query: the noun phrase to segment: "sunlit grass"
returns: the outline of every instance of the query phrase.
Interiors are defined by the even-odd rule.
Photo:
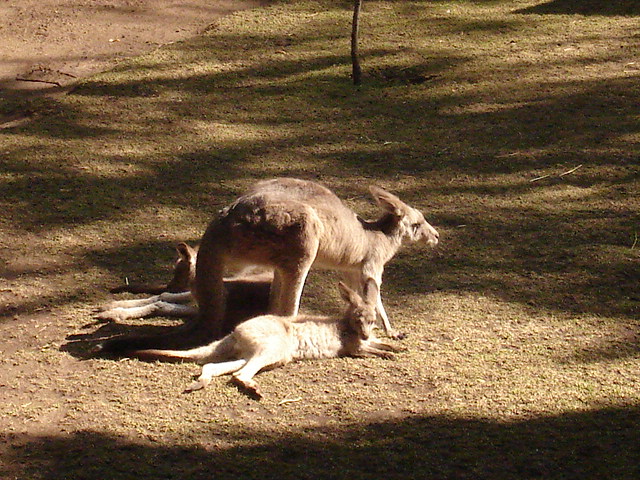
[[[362,22],[363,86],[354,90],[349,78],[348,37],[351,5],[326,2],[283,2],[223,18],[200,37],[169,45],[81,82],[69,95],[28,104],[42,109],[26,125],[0,131],[0,241],[4,281],[0,296],[8,314],[2,317],[4,386],[8,384],[6,432],[22,434],[35,455],[17,448],[8,456],[21,464],[19,478],[43,478],[40,467],[74,478],[124,478],[146,458],[139,478],[336,478],[371,478],[385,473],[394,478],[617,478],[634,478],[638,409],[638,275],[640,220],[637,14],[620,13],[619,5],[602,6],[602,14],[585,14],[577,1],[545,1],[559,13],[537,10],[535,1],[366,2]],[[388,264],[382,293],[394,324],[410,334],[395,362],[353,358],[293,365],[257,376],[266,397],[260,404],[247,399],[223,378],[192,396],[179,395],[197,366],[92,359],[78,361],[99,337],[149,327],[153,319],[126,325],[95,325],[90,317],[94,304],[108,300],[107,289],[127,279],[152,280],[168,277],[172,245],[181,240],[196,242],[215,212],[258,178],[287,175],[323,181],[364,217],[378,214],[366,188],[378,183],[421,209],[442,234],[437,250],[409,247]],[[335,276],[313,273],[305,291],[304,309],[322,312],[339,311]],[[97,446],[85,464],[59,452],[83,451],[87,443]]]

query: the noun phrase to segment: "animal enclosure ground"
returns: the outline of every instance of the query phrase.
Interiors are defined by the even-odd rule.
[[[223,17],[202,34],[121,61],[111,69],[73,82],[57,95],[12,96],[0,105],[4,121],[0,134],[0,413],[0,477],[21,479],[294,478],[638,478],[640,416],[639,263],[640,56],[637,2],[590,0],[457,1],[366,1],[361,23],[363,86],[355,90],[348,80],[350,5],[320,1],[281,2]],[[388,265],[382,290],[393,325],[410,334],[397,360],[347,359],[300,363],[258,375],[265,399],[253,402],[222,378],[190,396],[180,392],[200,370],[194,365],[93,358],[88,354],[98,340],[123,332],[156,331],[176,322],[165,319],[134,320],[123,324],[95,322],[92,308],[111,299],[107,289],[124,281],[167,279],[174,243],[198,240],[212,215],[258,178],[286,175],[323,181],[363,217],[377,214],[366,188],[377,183],[423,211],[442,236],[438,249],[406,248]],[[303,296],[303,310],[333,314],[340,307],[333,275],[313,273]]]
[[[2,100],[62,92],[80,78],[112,67],[123,59],[199,33],[208,27],[220,16],[239,10],[258,6],[260,2],[251,0],[206,2],[202,0],[183,0],[179,2],[163,0],[83,0],[72,2],[57,0],[22,0],[3,2],[0,6],[0,40],[2,45],[0,59],[0,91]],[[15,111],[15,118],[0,117],[0,125],[36,112],[30,110],[25,112]]]

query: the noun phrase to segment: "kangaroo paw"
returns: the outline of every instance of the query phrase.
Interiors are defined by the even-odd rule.
[[[210,382],[212,380],[208,379],[199,378],[199,379],[193,382],[188,386],[187,386],[183,392],[184,393],[189,393],[206,388]]]
[[[249,396],[254,399],[259,400],[263,397],[261,392],[256,382],[251,380],[245,381],[234,376],[232,378],[235,384],[243,391]]]
[[[397,330],[393,330],[389,332],[388,331],[388,336],[393,339],[398,340],[402,340],[406,338],[407,338],[408,335],[406,333],[395,331]]]

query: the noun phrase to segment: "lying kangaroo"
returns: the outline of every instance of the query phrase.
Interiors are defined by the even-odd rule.
[[[132,284],[128,284],[111,289],[111,293],[119,293],[126,292],[138,294],[141,293],[147,293],[155,295],[167,292],[174,293],[182,293],[190,290],[193,281],[195,277],[195,266],[198,247],[192,247],[182,241],[176,247],[177,257],[173,271],[173,278],[168,284],[164,285]]]
[[[338,318],[302,315],[295,317],[268,315],[256,317],[240,324],[226,336],[205,346],[189,350],[141,350],[133,352],[134,356],[145,359],[183,359],[194,360],[204,364],[200,377],[185,390],[189,392],[206,387],[216,375],[233,374],[233,380],[253,396],[261,398],[260,390],[253,378],[259,371],[299,360],[371,355],[386,358],[392,358],[391,352],[399,349],[377,340],[373,333],[376,321],[375,309],[378,296],[376,282],[370,279],[364,284],[364,298],[343,283],[339,285],[342,298],[349,304],[343,316]]]
[[[193,297],[188,289],[195,272],[197,249],[182,243],[177,246],[179,256],[175,265],[173,279],[167,286],[173,285],[176,293],[166,292],[148,298],[113,302],[95,316],[100,319],[118,321],[155,315],[191,319],[197,315],[198,309],[193,306],[180,304],[190,302]],[[243,272],[238,275],[224,279],[224,286],[227,297],[228,307],[225,312],[225,323],[232,327],[245,320],[264,314],[268,311],[270,289],[273,276],[272,272],[250,273]],[[126,354],[137,349],[154,348],[183,348],[192,344],[201,344],[203,339],[197,323],[192,322],[182,326],[171,329],[168,333],[153,335],[119,336],[105,341],[96,346],[93,352],[97,354]],[[146,286],[136,286],[134,292],[150,292]],[[124,291],[124,286],[118,291]]]
[[[142,318],[153,316],[159,316],[181,318],[187,319],[196,317],[198,313],[197,307],[186,304],[192,301],[193,297],[190,291],[175,293],[166,292],[146,298],[129,300],[114,301],[105,306],[101,307],[94,317],[100,320],[119,321],[124,321],[129,319]]]
[[[198,248],[190,246],[184,243],[179,243],[176,248],[179,255],[174,267],[173,278],[166,287],[142,285],[126,285],[112,290],[112,292],[153,293],[159,293],[150,297],[139,299],[114,301],[100,308],[95,316],[99,320],[121,321],[152,316],[162,316],[188,319],[197,317],[198,311],[197,307],[188,304],[194,299],[189,289],[195,275],[195,267]],[[263,313],[267,311],[267,304],[262,300],[265,290],[268,296],[269,286],[273,279],[272,272],[261,271],[257,273],[254,269],[241,272],[235,276],[225,277],[224,282],[227,295],[231,295],[235,311],[239,308],[241,303],[255,301],[258,297],[260,305],[264,305],[264,309],[256,313]],[[238,317],[232,314],[232,318]]]
[[[397,338],[402,336],[392,328],[380,298],[380,288],[384,266],[395,254],[404,242],[424,242],[435,247],[440,236],[419,211],[407,205],[394,195],[378,187],[370,187],[371,194],[385,213],[376,221],[364,221],[342,203],[338,197],[325,187],[310,181],[288,178],[260,181],[228,207],[210,224],[201,241],[197,262],[194,291],[200,311],[201,325],[216,339],[232,330],[224,321],[225,303],[225,291],[223,287],[223,274],[225,266],[250,264],[263,265],[274,269],[274,279],[271,291],[269,312],[281,315],[297,315],[304,282],[311,267],[342,271],[345,283],[358,291],[362,291],[363,279],[370,277],[376,282],[377,289],[376,310],[388,335]]]

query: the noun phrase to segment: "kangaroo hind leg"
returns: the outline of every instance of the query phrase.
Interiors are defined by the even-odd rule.
[[[219,376],[235,372],[242,368],[248,361],[241,359],[227,362],[209,363],[204,365],[200,377],[185,389],[184,393],[187,393],[202,389],[209,385],[213,377]]]
[[[275,290],[274,294],[277,299],[277,310],[275,310],[278,315],[289,316],[294,316],[298,314],[303,288],[311,266],[313,261],[305,260],[300,267],[288,271],[280,272],[277,276],[281,277],[278,283],[279,291]]]
[[[270,243],[270,262],[274,268],[275,279],[272,285],[271,312],[283,316],[294,316],[298,314],[302,292],[308,273],[317,258],[321,233],[323,228],[322,223],[314,209],[303,204],[293,203],[272,206],[269,221],[274,229],[279,232],[279,240]]]
[[[283,281],[283,277],[279,269],[274,269],[274,274],[270,292],[269,301],[269,313],[277,314],[281,312],[280,303],[281,305],[281,297]]]
[[[282,346],[273,344],[272,348],[267,348],[258,352],[247,361],[247,363],[233,374],[233,381],[251,396],[258,399],[263,398],[258,385],[253,378],[260,371],[269,367],[284,363],[281,352]]]

